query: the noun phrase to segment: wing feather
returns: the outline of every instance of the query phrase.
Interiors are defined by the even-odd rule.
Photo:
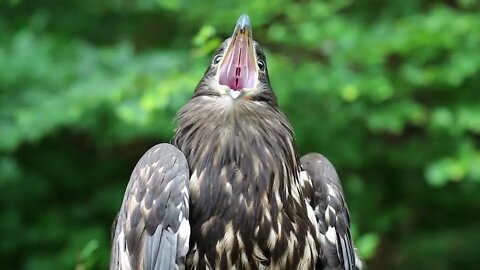
[[[341,184],[337,174],[332,164],[323,156],[317,153],[310,153],[301,158],[302,167],[306,171],[310,181],[306,181],[313,186],[306,189],[309,190],[313,188],[313,199],[309,202],[314,209],[320,236],[321,253],[320,256],[324,269],[343,269],[348,270],[361,269],[361,261],[355,251],[350,231],[350,219],[348,209],[345,201]]]
[[[148,150],[138,162],[132,174],[126,190],[121,208],[114,228],[110,269],[115,270],[119,269],[126,270],[133,269],[160,270],[183,269],[185,257],[187,253],[190,233],[189,216],[189,194],[188,189],[189,171],[186,159],[182,152],[172,145],[168,144],[159,144]]]

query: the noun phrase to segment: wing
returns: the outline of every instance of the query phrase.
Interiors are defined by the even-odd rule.
[[[113,233],[110,269],[115,270],[119,269],[126,270],[134,269],[157,270],[183,269],[185,258],[189,248],[190,228],[188,219],[189,215],[189,194],[188,190],[189,172],[186,159],[182,152],[172,145],[168,144],[159,144],[148,150],[138,162],[132,174],[126,190],[121,208],[117,218]]]
[[[303,168],[307,173],[307,177],[311,181],[304,181],[311,184],[304,187],[307,193],[313,194],[313,201],[309,201],[314,209],[320,234],[320,238],[321,252],[320,256],[324,269],[343,269],[347,270],[356,269],[361,269],[361,261],[355,251],[350,232],[350,219],[348,209],[344,199],[342,187],[337,174],[332,164],[322,155],[315,153],[311,153],[301,157],[301,163]]]

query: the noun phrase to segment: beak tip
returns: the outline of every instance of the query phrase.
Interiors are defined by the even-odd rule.
[[[239,18],[237,22],[237,27],[241,29],[243,29],[247,28],[251,29],[251,24],[249,16],[246,14],[242,14]]]

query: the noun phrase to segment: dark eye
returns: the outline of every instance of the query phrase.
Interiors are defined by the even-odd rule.
[[[264,61],[260,59],[260,60],[257,61],[258,68],[262,71],[265,71],[265,67],[266,67],[265,61]]]
[[[222,55],[221,54],[217,54],[213,59],[213,65],[215,65],[219,63],[222,58]]]

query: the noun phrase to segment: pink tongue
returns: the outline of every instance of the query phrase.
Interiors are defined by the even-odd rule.
[[[248,54],[248,49],[247,40],[240,37],[239,39],[231,41],[234,42],[232,50],[223,64],[221,68],[222,69],[219,78],[219,82],[221,85],[225,85],[236,91],[240,91],[245,88],[253,88],[254,84],[254,67],[253,61]]]

